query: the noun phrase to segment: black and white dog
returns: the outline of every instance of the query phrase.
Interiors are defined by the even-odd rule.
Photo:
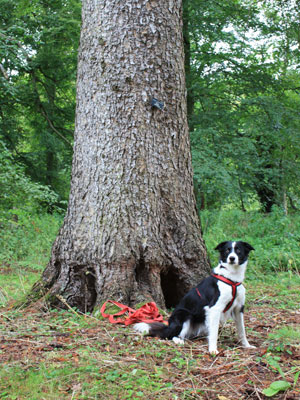
[[[224,323],[229,318],[233,318],[236,324],[239,341],[243,347],[249,348],[253,347],[248,342],[245,331],[243,314],[245,299],[245,289],[242,283],[244,279],[248,258],[249,252],[254,249],[250,244],[240,241],[235,242],[227,241],[220,244],[214,249],[220,251],[220,261],[217,267],[213,271],[212,275],[201,281],[198,286],[192,289],[187,293],[176,307],[170,317],[167,325],[160,323],[138,323],[133,327],[136,331],[165,339],[171,339],[176,343],[183,344],[185,339],[190,339],[205,334],[208,338],[209,352],[212,354],[218,354],[217,345],[219,325]]]

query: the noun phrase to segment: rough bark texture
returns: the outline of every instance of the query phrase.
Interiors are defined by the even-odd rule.
[[[62,227],[52,249],[51,259],[43,275],[43,282],[53,295],[62,295],[70,305],[85,311],[91,310],[94,305],[111,298],[130,305],[151,298],[163,307],[175,305],[184,293],[210,270],[201,234],[194,198],[189,136],[187,121],[181,12],[181,0],[150,1],[146,0],[83,0],[83,21],[79,53],[75,139],[70,199],[67,214]],[[153,97],[164,103],[162,110],[151,105]]]

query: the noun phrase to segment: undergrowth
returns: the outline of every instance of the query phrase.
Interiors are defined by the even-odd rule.
[[[218,263],[218,253],[213,250],[219,242],[229,239],[248,241],[256,250],[251,252],[247,276],[248,279],[263,280],[266,274],[289,272],[293,276],[300,272],[300,214],[293,214],[286,216],[277,208],[270,214],[262,214],[256,211],[244,213],[238,210],[214,211],[202,211],[201,216],[202,228],[212,267]],[[0,295],[0,305],[4,305],[12,295],[22,298],[44,270],[50,256],[51,246],[63,221],[63,216],[59,214],[40,214],[28,213],[20,209],[15,209],[5,214],[0,214],[0,268],[1,276]],[[284,281],[286,285],[290,279],[285,276]],[[28,274],[28,270],[34,272],[34,274]]]
[[[298,332],[295,323],[296,313],[285,309],[280,313],[260,296],[263,285],[268,293],[273,293],[276,287],[266,282],[248,290],[250,294],[246,315],[246,326],[250,343],[256,345],[256,349],[243,349],[237,344],[235,328],[230,321],[220,332],[219,345],[220,354],[216,358],[209,356],[205,338],[185,342],[184,346],[175,345],[172,341],[163,341],[138,335],[129,327],[112,325],[91,315],[82,315],[73,310],[53,310],[43,311],[33,308],[15,310],[7,308],[0,310],[0,360],[2,367],[0,371],[0,398],[8,400],[58,400],[63,399],[82,400],[95,399],[120,400],[145,398],[149,400],[172,400],[191,399],[220,400],[265,399],[263,391],[268,389],[275,382],[282,382],[275,387],[281,391],[275,399],[297,399],[299,395]],[[277,329],[286,324],[290,329]],[[298,298],[294,293],[294,302]]]
[[[273,212],[269,214],[263,214],[256,211],[246,213],[239,210],[213,211],[203,211],[201,214],[201,223],[206,244],[213,266],[217,263],[218,254],[213,250],[218,243],[227,240],[241,240],[249,242],[256,250],[250,254],[249,270],[250,274],[255,276],[256,279],[263,275],[273,272],[287,271],[300,272],[300,214],[297,213],[286,216],[280,208],[274,208]]]
[[[0,214],[0,272],[1,276],[0,285],[0,306],[5,304],[11,298],[18,300],[25,296],[29,289],[38,279],[48,262],[50,257],[51,246],[56,236],[63,218],[60,214],[29,214],[21,210],[16,209],[8,214]]]
[[[223,211],[213,210],[201,212],[201,223],[204,237],[211,261],[212,267],[217,263],[218,254],[213,250],[219,242],[226,240],[241,240],[248,241],[256,250],[250,254],[250,266],[252,273],[263,274],[273,271],[295,271],[299,273],[300,269],[300,212],[286,216],[279,208],[275,208],[271,214],[264,214],[254,211],[246,213],[236,209]],[[64,217],[59,214],[29,214],[19,209],[14,209],[8,214],[0,214],[0,239],[1,243],[0,252],[0,268],[15,266],[42,270],[48,261],[52,242],[53,242]]]

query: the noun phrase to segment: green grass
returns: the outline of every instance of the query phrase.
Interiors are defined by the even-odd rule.
[[[107,321],[98,320],[91,315],[80,315],[68,310],[55,310],[44,312],[30,308],[26,310],[2,309],[0,316],[2,322],[0,350],[0,399],[37,400],[78,399],[135,399],[146,398],[150,400],[200,399],[205,398],[218,399],[218,394],[233,400],[245,398],[256,389],[260,392],[279,378],[291,383],[290,392],[296,396],[300,393],[297,384],[293,385],[298,373],[297,360],[293,358],[298,344],[296,328],[279,328],[275,322],[272,334],[270,328],[277,308],[272,308],[272,314],[269,305],[248,306],[251,311],[246,312],[246,324],[250,343],[256,343],[257,349],[243,350],[236,344],[235,331],[231,323],[220,333],[220,356],[212,359],[207,353],[207,345],[205,339],[188,342],[183,346],[177,346],[172,342],[143,337],[134,333],[130,327],[110,325]],[[285,310],[282,318],[290,318],[290,310]],[[261,313],[266,310],[262,325]],[[263,324],[268,327],[268,333],[264,332]],[[272,286],[266,281],[267,289],[271,290]],[[223,378],[227,382],[224,387]],[[236,397],[231,393],[239,393]],[[214,376],[220,376],[220,381]]]
[[[120,367],[116,365],[107,372],[97,364],[93,365],[93,361],[90,356],[87,360],[82,360],[81,364],[74,366],[72,360],[65,362],[60,366],[56,364],[46,363],[42,363],[36,366],[30,366],[25,370],[21,367],[6,367],[0,373],[0,379],[6,383],[0,385],[4,387],[0,393],[1,399],[22,399],[39,400],[43,398],[55,400],[73,396],[73,398],[92,399],[106,398],[111,399],[115,398],[130,399],[151,398],[165,396],[168,398],[176,398],[171,394],[172,388],[172,384],[164,381],[163,374],[163,370],[155,369],[147,371],[137,368],[133,365]]]
[[[3,387],[0,393],[1,399],[24,399],[39,400],[47,396],[47,399],[53,399],[62,398],[67,382],[70,384],[70,377],[73,375],[80,374],[80,371],[76,370],[71,364],[60,367],[56,365],[47,365],[44,363],[40,363],[34,366],[29,366],[25,369],[20,366],[4,366],[0,373],[0,377]]]
[[[13,217],[10,213],[4,215],[0,213],[0,244],[0,272],[1,276],[0,283],[0,307],[5,305],[11,299],[18,301],[25,297],[29,290],[42,273],[49,260],[51,248],[53,242],[56,236],[63,219],[62,215],[51,215],[47,214],[35,215],[28,215],[20,210],[13,210]]]
[[[256,250],[251,252],[248,273],[256,279],[263,279],[262,275],[273,272],[290,271],[299,274],[300,270],[300,213],[287,216],[279,209],[275,209],[271,214],[262,214],[256,211],[246,213],[239,210],[213,211],[205,211],[201,213],[201,222],[205,240],[211,261],[214,266],[218,260],[218,254],[213,250],[219,242],[226,240],[241,240],[249,242]]]
[[[130,328],[120,328],[114,327],[108,335],[102,331],[104,323],[105,328],[110,328],[107,324],[89,316],[76,315],[70,311],[53,311],[46,314],[42,320],[34,313],[29,315],[26,319],[27,326],[23,324],[25,317],[21,312],[9,311],[6,315],[11,325],[18,329],[15,334],[5,335],[4,346],[11,343],[7,340],[13,337],[17,341],[21,336],[21,343],[26,349],[26,356],[21,363],[15,360],[6,360],[0,372],[0,399],[49,399],[72,398],[80,399],[117,398],[123,399],[154,398],[163,398],[166,393],[167,398],[172,398],[171,391],[173,386],[166,378],[168,374],[168,369],[154,363],[153,357],[156,353],[157,347],[157,341],[151,341],[144,345],[142,337],[136,337]],[[170,346],[162,343],[157,360],[163,361],[170,350]],[[10,348],[12,354],[21,348],[15,349],[13,344]],[[22,338],[27,338],[27,343],[22,343]],[[37,360],[41,355],[42,361]],[[14,353],[17,358],[20,354]]]
[[[0,214],[0,239],[1,243],[0,252],[0,266],[2,270],[18,267],[21,269],[43,270],[49,259],[51,247],[59,229],[63,219],[62,215],[56,214],[52,215],[48,214],[28,214],[21,210],[13,210],[13,213],[5,214]]]
[[[81,357],[81,361],[75,365],[72,359],[62,362],[60,366],[56,363],[44,362],[34,366],[30,366],[25,369],[19,366],[7,367],[0,372],[0,378],[4,384],[5,388],[0,393],[1,399],[22,399],[39,400],[42,398],[52,399],[56,400],[71,395],[76,398],[88,399],[111,398],[133,399],[134,398],[150,398],[155,393],[159,396],[164,392],[169,394],[173,386],[168,384],[164,385],[163,378],[163,371],[158,369],[147,371],[137,368],[133,365],[127,366],[119,366],[116,364],[112,370],[111,366],[108,371],[99,365],[102,360],[92,358],[93,354],[89,354],[85,357]]]
[[[39,272],[28,273],[28,271],[24,268],[15,267],[5,271],[5,273],[2,273],[0,280],[0,307],[4,306],[11,300],[16,301],[20,301],[25,298],[33,284],[35,283],[38,278],[40,274]]]
[[[270,272],[265,275],[260,275],[258,280],[253,274],[246,278],[245,285],[247,289],[247,303],[252,303],[259,305],[266,305],[271,304],[279,309],[299,310],[299,301],[295,302],[295,298],[300,300],[300,274],[289,272],[282,272],[274,273]]]
[[[298,345],[300,341],[300,327],[298,326],[284,326],[286,327],[279,328],[270,333],[268,337],[273,342],[272,345],[277,344],[278,344],[278,346],[277,350],[281,351],[281,345],[286,346],[294,345]]]

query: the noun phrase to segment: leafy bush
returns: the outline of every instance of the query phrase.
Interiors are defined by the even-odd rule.
[[[13,265],[25,270],[27,267],[31,269],[39,269],[43,270],[49,259],[51,246],[62,222],[62,216],[58,214],[29,215],[25,210],[15,209],[6,215],[13,214],[13,218],[0,218],[0,240],[1,244],[0,253],[0,266],[3,268],[9,268]]]
[[[58,201],[58,195],[47,186],[33,182],[30,178],[25,175],[23,166],[15,163],[10,153],[6,148],[3,142],[0,141],[0,210],[6,211],[10,209],[19,208],[25,209],[30,212],[35,211],[40,211],[45,207],[54,206]]]
[[[201,222],[205,240],[213,266],[218,262],[218,254],[213,250],[219,242],[230,239],[235,240],[243,240],[249,242],[256,250],[250,255],[249,271],[254,274],[263,273],[270,271],[283,271],[294,270],[299,272],[300,268],[300,214],[294,214],[287,216],[278,208],[274,208],[272,213],[268,214],[264,214],[254,211],[245,213],[239,210],[211,211],[205,211],[201,212]]]

